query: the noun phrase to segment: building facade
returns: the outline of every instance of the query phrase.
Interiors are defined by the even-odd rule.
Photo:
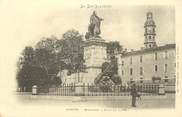
[[[145,28],[144,34],[145,38],[144,43],[145,48],[143,48],[140,50],[127,52],[123,52],[118,55],[118,73],[121,77],[122,79],[122,83],[125,84],[132,81],[141,82],[139,83],[148,82],[153,82],[157,80],[160,82],[171,83],[175,83],[176,57],[176,53],[175,44],[169,44],[162,46],[157,46],[155,36],[156,35],[155,30],[155,23],[151,12],[147,12],[147,19],[144,25],[144,30]]]
[[[161,46],[153,48],[140,50],[136,51],[133,51],[121,54],[120,55],[118,58],[118,68],[119,68],[118,72],[122,79],[123,84],[127,83],[131,81],[141,82],[150,82],[156,80],[160,80],[163,82],[175,82],[175,76],[176,60],[175,44],[168,44],[170,45]]]

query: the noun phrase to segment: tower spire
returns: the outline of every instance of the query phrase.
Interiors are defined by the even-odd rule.
[[[155,27],[156,27],[155,23],[153,19],[153,15],[152,12],[147,12],[146,17],[147,15],[147,17],[146,21],[144,25],[145,31],[144,35],[145,37],[145,41],[144,42],[145,48],[149,48],[156,47],[157,46],[155,38],[156,34],[155,31]]]

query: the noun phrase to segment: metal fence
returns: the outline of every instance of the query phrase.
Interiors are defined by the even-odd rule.
[[[130,96],[131,88],[129,87],[124,87],[119,85],[115,85],[108,87],[101,87],[93,85],[86,84],[82,85],[78,85],[72,84],[74,85],[63,85],[59,87],[54,87],[46,89],[43,89],[39,88],[38,90],[38,94],[41,95],[48,95],[65,96],[75,96],[79,95],[86,96]],[[159,85],[157,84],[146,84],[141,85],[137,85],[136,88],[138,93],[142,96],[147,96],[158,95],[159,89]]]

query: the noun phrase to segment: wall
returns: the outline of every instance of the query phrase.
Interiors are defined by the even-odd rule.
[[[168,80],[169,79],[174,79],[175,77],[175,48],[168,48],[170,49],[159,50],[147,52],[126,56],[118,55],[118,68],[119,66],[118,72],[122,79],[124,85],[125,83],[125,82],[129,81],[132,79],[136,81],[142,80],[141,79],[141,78],[144,80],[152,80],[152,77],[160,77],[163,79],[165,79],[167,75]],[[143,70],[143,74],[140,74],[140,68],[141,66]],[[133,70],[132,72],[133,72],[131,76],[130,72],[130,68],[134,69]],[[157,60],[155,60],[155,53],[157,53]],[[165,71],[165,64],[167,64],[167,71]],[[142,56],[142,62],[140,62],[140,56]],[[157,65],[157,71],[155,71],[155,65]],[[124,65],[122,65],[122,61],[124,61]],[[132,64],[131,61],[131,56],[132,58]],[[167,53],[167,54],[164,53],[168,52]],[[122,73],[123,71],[124,73],[124,74]]]

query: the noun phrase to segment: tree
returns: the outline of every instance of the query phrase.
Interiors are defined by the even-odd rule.
[[[111,41],[113,42],[109,42],[107,45],[107,53],[111,56],[115,54],[120,53],[122,51],[122,47],[119,42],[115,41]]]
[[[45,87],[43,88],[48,87],[49,83],[48,75],[47,74],[45,69],[35,66],[27,65],[26,65],[18,72],[17,77],[17,79],[19,88],[24,89],[26,89],[23,91],[30,91],[32,90],[32,86],[35,85],[36,85],[40,88],[43,87]]]
[[[83,40],[82,38],[83,36],[79,34],[79,32],[73,29],[71,30],[69,30],[63,34],[62,41],[62,46],[61,50],[58,54],[58,58],[63,59],[64,59],[65,63],[67,64],[67,68],[72,72],[75,72],[82,68],[81,67],[83,63]]]
[[[75,40],[79,39],[83,40],[82,39],[83,36],[78,33],[80,32],[76,31],[78,30],[73,29],[69,30],[63,34],[62,38],[63,40],[66,39],[75,39]]]
[[[57,71],[58,73],[58,66],[56,66],[55,59],[56,61],[55,53],[52,47],[54,47],[54,43],[53,45],[50,39],[47,39],[48,42],[40,40],[42,41],[38,43],[37,49],[34,50],[31,46],[25,47],[24,52],[23,50],[22,55],[20,58],[18,62],[18,69],[17,78],[18,86],[21,88],[26,88],[26,91],[31,91],[31,87],[35,84],[39,86],[40,87],[44,87],[46,83],[47,85],[51,84],[49,82],[50,80],[48,76],[49,71],[53,72]],[[42,46],[46,44],[46,46]]]
[[[44,38],[37,43],[34,50],[31,46],[26,46],[18,62],[18,67],[17,80],[19,87],[26,87],[28,91],[30,91],[32,86],[35,84],[39,86],[40,87],[44,87],[46,83],[49,87],[49,85],[53,85],[57,86],[61,83],[60,79],[56,77],[56,75],[59,71],[60,70],[64,69],[68,69],[70,74],[71,73],[80,72],[83,67],[84,67],[83,62],[83,43],[82,38],[83,36],[79,34],[79,32],[75,30],[68,30],[68,31],[64,33],[61,40],[59,40],[54,36],[52,36],[48,38]]]
[[[51,53],[50,51],[44,48],[40,49],[36,49],[35,52],[35,57],[36,65],[40,66],[41,67],[46,69],[47,70],[51,67],[49,66],[53,66],[52,65],[55,61],[55,54]]]
[[[24,70],[30,67],[30,66],[34,64],[34,50],[31,46],[27,46],[27,48],[26,46],[22,53],[22,56],[20,57],[18,62],[17,63],[18,68],[17,73],[17,77],[16,77],[18,85],[18,86],[22,88],[23,86],[23,88],[27,86],[25,86],[27,82],[26,76],[27,78],[26,70]]]
[[[58,41],[57,37],[53,36],[46,38],[45,37],[40,41],[36,44],[36,49],[45,49],[51,52],[51,53],[55,53],[56,52],[58,47],[57,43]]]
[[[35,56],[37,65],[38,65],[46,69],[49,74],[55,74],[58,72],[60,65],[59,67],[60,63],[59,65],[59,59],[57,58],[57,54],[60,48],[61,45],[63,45],[59,42],[62,42],[58,40],[57,37],[53,36],[52,36],[48,38],[44,38],[36,44]]]
[[[32,64],[33,64],[34,60],[34,53],[35,55],[33,47],[29,46],[25,47],[25,49],[23,51],[22,56],[23,56],[21,60],[21,64],[25,64],[23,65],[27,64],[25,65],[30,64],[28,65]]]

